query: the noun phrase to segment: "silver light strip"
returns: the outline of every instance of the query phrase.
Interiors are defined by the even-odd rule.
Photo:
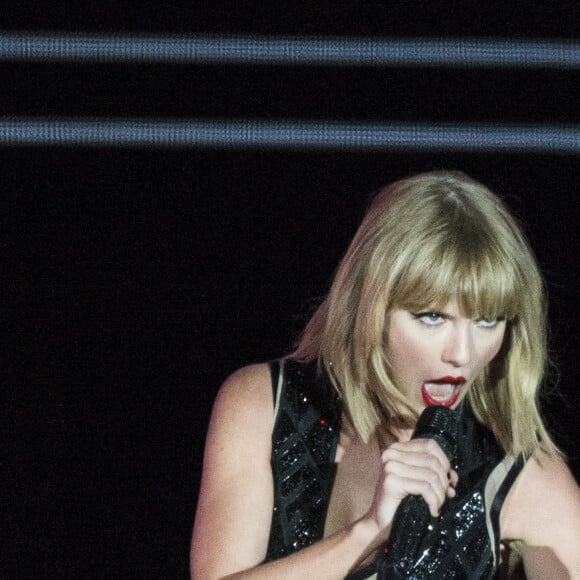
[[[80,146],[225,148],[229,149],[254,148],[362,151],[405,151],[530,152],[554,154],[580,154],[580,126],[524,126],[445,124],[406,124],[398,123],[370,124],[335,122],[232,120],[217,119],[213,120],[95,119],[82,119],[0,118],[0,144],[12,146]]]
[[[372,66],[518,67],[525,68],[545,67],[567,69],[580,68],[580,43],[571,41],[488,39],[368,38],[312,37],[212,36],[133,36],[113,35],[109,36],[74,34],[33,34],[24,33],[0,33],[0,60],[25,61],[73,61],[90,62],[99,61],[209,64],[225,63],[238,64],[287,65]]]

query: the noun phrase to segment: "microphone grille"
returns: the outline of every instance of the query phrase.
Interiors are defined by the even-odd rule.
[[[457,444],[458,420],[458,416],[456,412],[448,407],[440,406],[429,406],[423,411],[417,423],[413,436],[413,438],[433,438],[440,446],[449,459],[453,458],[456,452]]]

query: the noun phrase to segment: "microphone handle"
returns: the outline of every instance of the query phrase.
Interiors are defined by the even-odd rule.
[[[418,560],[421,543],[432,528],[432,517],[427,504],[421,496],[406,496],[397,509],[393,521],[385,559],[381,564],[381,570],[389,570],[388,578],[406,578],[405,572]],[[433,406],[425,409],[421,415],[412,438],[432,438],[437,442],[450,460],[452,461],[456,452],[456,437],[458,422],[456,413],[451,409],[440,406]]]

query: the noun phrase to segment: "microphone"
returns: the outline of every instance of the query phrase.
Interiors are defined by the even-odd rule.
[[[421,551],[421,546],[433,527],[431,526],[432,518],[427,504],[421,496],[406,496],[398,507],[394,517],[387,549],[384,560],[379,565],[379,578],[408,578],[412,568],[425,553]],[[430,438],[435,440],[449,459],[453,461],[457,448],[457,435],[459,423],[457,413],[448,407],[440,406],[429,406],[421,413],[412,438]]]

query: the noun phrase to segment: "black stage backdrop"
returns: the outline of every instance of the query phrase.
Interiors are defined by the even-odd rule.
[[[507,152],[383,152],[252,149],[67,147],[51,146],[0,148],[3,288],[1,314],[4,387],[1,451],[4,501],[8,508],[1,548],[1,579],[58,578],[187,578],[189,542],[199,482],[205,432],[214,395],[223,379],[239,366],[285,354],[324,292],[373,191],[390,181],[420,171],[443,168],[462,169],[500,193],[523,222],[546,275],[550,295],[551,349],[560,373],[561,393],[546,400],[545,410],[578,478],[579,468],[577,424],[580,326],[578,266],[580,165],[576,156]],[[2,62],[1,114],[29,116],[287,118],[540,123],[577,124],[578,71],[518,70],[305,68],[233,66],[92,65]],[[247,32],[277,34],[457,35],[574,38],[577,9],[571,4],[549,15],[499,12],[480,20],[465,8],[449,14],[398,9],[389,15],[381,2],[370,2],[362,15],[267,10],[238,20],[224,7],[201,11],[178,5],[175,12],[128,14],[116,7],[70,12],[61,7],[37,17],[25,1],[8,13],[6,29],[126,32]]]

